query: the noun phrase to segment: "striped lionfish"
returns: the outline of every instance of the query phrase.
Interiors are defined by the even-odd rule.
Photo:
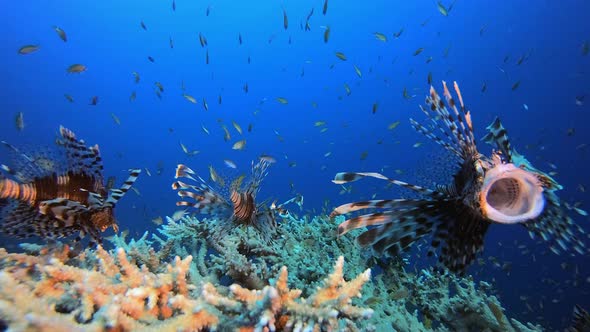
[[[178,180],[173,183],[172,187],[182,199],[175,204],[179,206],[186,206],[196,208],[200,213],[212,215],[222,222],[218,236],[225,234],[234,226],[253,226],[263,237],[267,238],[277,226],[274,213],[275,209],[268,209],[265,204],[256,205],[256,197],[262,181],[267,174],[267,170],[272,162],[266,158],[261,158],[258,163],[251,162],[252,176],[243,187],[244,176],[240,176],[230,183],[228,188],[221,188],[222,191],[228,191],[228,194],[221,194],[208,185],[206,181],[185,165],[181,164],[177,165],[175,179],[186,178],[196,182],[195,186]],[[218,183],[223,187],[225,182],[214,179]],[[186,198],[192,199],[190,201],[184,200]]]
[[[459,108],[443,81],[445,103],[432,86],[426,100],[426,107],[419,106],[428,118],[430,125],[426,127],[411,119],[414,129],[448,150],[458,160],[459,170],[454,174],[452,183],[447,185],[437,185],[434,190],[388,178],[378,173],[337,173],[333,182],[337,184],[352,182],[365,177],[378,178],[413,191],[425,197],[421,199],[406,199],[372,200],[341,205],[332,212],[331,217],[363,209],[384,209],[380,211],[351,218],[338,225],[338,234],[342,235],[353,229],[372,226],[357,238],[360,246],[371,246],[376,253],[395,256],[408,249],[413,243],[432,233],[431,247],[427,256],[432,256],[439,250],[438,262],[453,272],[462,273],[483,249],[485,233],[491,224],[520,224],[527,229],[531,237],[538,236],[549,243],[549,248],[558,255],[563,250],[573,249],[581,254],[584,245],[577,234],[582,234],[583,230],[573,222],[560,205],[560,200],[554,192],[563,188],[548,175],[535,168],[521,155],[511,148],[507,133],[498,118],[487,128],[488,133],[482,140],[497,147],[489,158],[480,154],[476,147],[470,113],[464,105],[460,90],[455,81],[454,86],[459,102]]]
[[[20,238],[35,236],[51,239],[68,236],[78,232],[77,243],[88,233],[92,242],[101,243],[100,233],[111,227],[117,232],[118,229],[113,210],[119,199],[129,190],[142,170],[136,169],[130,170],[130,175],[121,188],[107,190],[104,185],[102,172],[103,167],[98,145],[87,147],[83,140],[77,140],[75,134],[64,127],[60,127],[61,138],[55,139],[60,152],[65,156],[65,160],[55,157],[36,157],[31,154],[22,153],[19,149],[3,141],[2,143],[16,155],[16,169],[1,164],[0,181],[0,229],[7,234]]]

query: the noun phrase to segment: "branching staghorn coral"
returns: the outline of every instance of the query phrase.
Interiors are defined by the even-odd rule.
[[[120,331],[128,331],[149,328],[162,328],[164,321],[168,327],[174,327],[178,330],[200,330],[217,324],[219,317],[195,306],[189,306],[180,301],[172,301],[171,298],[189,297],[189,291],[196,287],[187,283],[186,275],[193,257],[189,256],[182,260],[177,256],[173,263],[166,266],[167,272],[156,274],[148,271],[147,267],[139,268],[129,261],[124,249],[118,249],[113,256],[99,246],[95,252],[88,251],[77,260],[92,255],[97,255],[98,267],[91,270],[66,264],[56,256],[34,256],[23,254],[8,254],[4,249],[0,249],[0,319],[2,323],[14,330],[39,330],[48,329],[101,331],[106,329]]]
[[[288,288],[288,272],[287,267],[282,267],[278,278],[274,286],[266,286],[261,290],[252,290],[246,289],[236,284],[230,286],[231,296],[223,296],[217,292],[215,286],[209,283],[204,285],[202,292],[204,297],[207,302],[226,312],[235,313],[227,326],[221,328],[260,331],[358,331],[355,321],[368,318],[372,315],[373,310],[352,305],[352,297],[361,297],[360,290],[370,278],[370,268],[349,282],[345,281],[343,277],[344,258],[340,256],[335,265],[333,273],[328,276],[320,287],[307,299],[301,298],[301,290]]]
[[[276,331],[278,326],[283,331],[299,330],[309,327],[356,330],[356,324],[360,319],[369,317],[373,310],[352,305],[351,299],[360,295],[360,290],[370,277],[370,269],[347,283],[343,277],[344,258],[340,257],[335,266],[334,271],[308,299],[301,298],[302,290],[287,288],[287,268],[283,267],[274,286],[267,286],[261,291],[248,289],[236,284],[230,286],[231,297],[221,295],[222,291],[210,283],[199,285],[190,284],[187,275],[192,259],[191,255],[181,260],[177,255],[173,264],[167,264],[165,273],[155,273],[148,271],[147,267],[138,268],[130,259],[121,247],[111,254],[99,246],[95,251],[87,250],[75,259],[67,259],[67,249],[53,251],[45,255],[36,256],[24,254],[9,253],[0,248],[0,325],[15,330],[120,331],[142,330],[199,331],[218,330],[223,331],[229,327],[257,328],[261,331]],[[73,266],[92,256],[96,256],[96,266],[90,269]]]

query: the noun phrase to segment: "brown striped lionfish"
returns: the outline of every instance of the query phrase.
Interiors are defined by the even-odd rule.
[[[419,106],[429,121],[429,126],[424,126],[411,119],[411,123],[415,130],[442,146],[457,158],[459,166],[451,184],[438,186],[434,190],[387,178],[379,173],[337,173],[333,182],[339,184],[351,182],[367,177],[378,178],[413,191],[425,197],[421,199],[406,199],[372,200],[341,205],[332,212],[331,217],[363,209],[384,209],[379,212],[362,215],[348,219],[338,226],[338,234],[342,235],[353,229],[372,226],[357,238],[360,246],[371,246],[376,253],[394,256],[408,249],[413,243],[427,235],[432,234],[431,246],[427,256],[439,253],[438,263],[455,272],[463,272],[483,249],[484,237],[491,223],[524,225],[531,237],[540,236],[556,254],[569,249],[582,253],[584,244],[578,236],[584,232],[564,211],[555,192],[562,187],[548,175],[535,168],[521,155],[511,148],[507,133],[498,118],[487,128],[488,134],[482,139],[496,147],[489,158],[479,153],[476,146],[470,113],[464,105],[458,85],[454,82],[454,90],[458,96],[459,106],[454,99],[443,81],[443,93],[446,104],[432,86],[426,100],[426,107]]]
[[[208,214],[220,221],[220,231],[217,236],[225,234],[235,226],[251,226],[255,229],[267,240],[276,228],[275,211],[283,211],[282,206],[269,208],[263,203],[257,205],[256,198],[262,181],[267,174],[267,170],[272,162],[266,158],[261,158],[257,164],[252,163],[251,167],[252,175],[243,186],[244,176],[239,176],[225,188],[225,181],[218,180],[216,175],[214,181],[221,186],[219,192],[208,185],[206,181],[190,168],[182,164],[177,165],[175,179],[184,178],[191,180],[197,184],[190,184],[177,180],[171,186],[183,200],[176,202],[176,206],[186,206],[196,208],[201,214]]]
[[[4,145],[10,149],[15,156],[16,168],[1,164],[0,181],[0,229],[7,234],[19,238],[37,236],[49,239],[64,237],[77,233],[76,243],[88,234],[93,242],[101,243],[100,233],[111,227],[117,232],[118,228],[114,215],[114,208],[119,199],[129,190],[142,170],[131,168],[129,177],[119,189],[106,189],[103,180],[103,167],[98,145],[87,147],[83,140],[77,140],[75,134],[64,127],[60,127],[60,136],[56,140],[59,152],[66,158],[58,158],[58,155],[48,157],[22,153],[18,148],[3,141]]]

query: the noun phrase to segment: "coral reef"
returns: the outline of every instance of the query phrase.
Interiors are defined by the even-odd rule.
[[[339,258],[331,275],[326,278],[324,286],[316,290],[313,296],[307,299],[300,298],[302,290],[287,288],[288,280],[287,268],[283,267],[274,287],[266,285],[262,291],[246,289],[236,284],[230,285],[231,297],[225,296],[211,283],[196,285],[188,283],[187,275],[192,259],[190,255],[183,259],[176,256],[172,264],[166,264],[165,271],[158,273],[150,272],[146,265],[139,267],[131,261],[123,248],[118,248],[111,254],[99,246],[95,251],[88,250],[74,259],[70,259],[68,246],[62,246],[63,250],[42,251],[36,256],[25,254],[9,253],[0,248],[0,324],[15,330],[120,331],[143,330],[156,330],[195,331],[236,328],[243,330],[269,331],[284,330],[318,329],[339,330],[341,325],[353,330],[357,319],[370,317],[372,310],[351,305],[351,297],[361,296],[360,289],[371,278],[369,269],[350,282],[344,281],[342,273],[344,258]],[[97,256],[90,260],[90,255]]]
[[[542,331],[541,326],[521,323],[507,316],[491,286],[471,279],[424,270],[415,273],[407,272],[404,259],[384,261],[358,249],[351,237],[338,238],[333,230],[341,218],[331,220],[325,216],[309,218],[290,215],[287,222],[279,222],[276,237],[270,242],[244,228],[236,228],[221,239],[211,236],[219,223],[214,219],[198,219],[186,216],[176,221],[169,218],[158,230],[158,234],[145,233],[138,239],[127,239],[125,234],[108,238],[115,248],[109,251],[100,247],[80,253],[72,252],[68,246],[56,244],[46,246],[20,245],[27,253],[9,253],[0,248],[0,325],[15,330],[40,330],[47,329],[128,331],[132,330],[219,331],[472,331]]]

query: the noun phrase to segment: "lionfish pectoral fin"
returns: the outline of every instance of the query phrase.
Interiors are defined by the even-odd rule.
[[[84,212],[88,211],[88,208],[78,202],[62,198],[57,198],[55,199],[43,201],[39,203],[39,213],[56,219],[65,223],[64,227],[69,227],[73,225],[78,221],[78,217]]]
[[[337,211],[345,213],[368,207],[374,208],[377,204],[381,204],[385,211],[356,217],[347,220],[338,226],[339,236],[353,229],[365,227],[370,227],[356,239],[361,246],[369,246],[377,253],[395,256],[409,249],[414,242],[432,233],[431,247],[427,255],[432,256],[440,247],[439,262],[450,270],[456,272],[462,272],[483,248],[483,239],[490,223],[471,213],[460,201],[446,199],[424,199],[420,200],[392,200],[352,203]]]
[[[369,229],[358,236],[357,241],[362,246],[371,246],[376,253],[381,254],[386,253],[393,256],[397,255],[406,250],[416,241],[433,231],[438,226],[438,210],[436,201],[426,200],[390,200],[388,201],[375,201],[371,202],[370,207],[381,207],[390,209],[386,211],[363,215],[349,219],[339,225],[338,230],[339,235],[342,235],[353,229],[365,227],[370,227]],[[356,205],[368,207],[368,202],[361,202]]]
[[[545,207],[541,215],[534,219],[522,223],[527,229],[532,239],[535,236],[539,236],[549,244],[549,248],[553,253],[558,254],[571,248],[581,255],[586,254],[585,245],[582,239],[585,233],[582,227],[575,223],[573,219],[567,215],[567,213],[561,205],[559,199],[555,193],[548,191],[544,191],[545,203]]]
[[[177,195],[183,199],[175,204],[178,206],[185,206],[192,207],[199,210],[200,213],[207,214],[223,214],[231,212],[231,207],[228,201],[207,184],[204,179],[199,176],[192,169],[182,164],[177,165],[175,178],[187,178],[197,183],[195,184],[188,184],[182,181],[178,180],[172,183],[172,189],[177,191]],[[189,197],[191,201],[183,200]]]
[[[443,198],[447,196],[443,193],[423,187],[411,184],[401,181],[393,179],[388,178],[380,173],[370,172],[341,172],[336,174],[334,180],[331,181],[336,184],[343,184],[352,182],[357,181],[365,177],[371,177],[387,181],[391,183],[430,197]]]
[[[137,179],[142,169],[136,168],[134,169],[130,169],[130,175],[127,179],[119,189],[113,189],[109,190],[109,195],[106,200],[105,205],[109,205],[113,208],[117,202],[121,199],[132,186]]]
[[[486,143],[491,145],[495,145],[498,150],[502,152],[504,160],[509,163],[512,162],[512,151],[510,141],[507,134],[507,130],[503,126],[499,117],[496,117],[492,123],[485,129],[489,132],[481,139]]]

